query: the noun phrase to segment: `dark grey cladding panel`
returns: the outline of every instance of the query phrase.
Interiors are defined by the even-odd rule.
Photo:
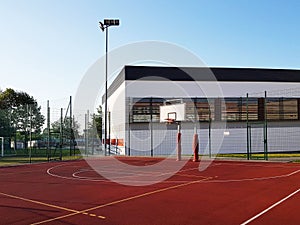
[[[155,81],[160,80],[183,81],[194,81],[195,79],[205,81],[211,80],[215,80],[216,79],[212,79],[212,74],[208,68],[190,68],[168,67],[156,67],[134,66],[126,66],[125,69],[125,79],[128,80],[157,80]]]
[[[128,80],[160,80],[183,81],[227,81],[264,82],[300,82],[300,70],[274,69],[243,68],[216,68],[194,67],[159,67],[137,66],[125,66],[125,79]]]

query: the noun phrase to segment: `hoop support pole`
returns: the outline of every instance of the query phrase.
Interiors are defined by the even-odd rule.
[[[181,125],[179,121],[177,125],[178,130],[177,137],[177,146],[176,144],[177,152],[177,161],[181,161],[181,151],[182,153],[181,144]]]
[[[193,162],[199,162],[199,147],[198,134],[196,133],[194,133],[192,147],[193,152],[194,156],[193,158]]]

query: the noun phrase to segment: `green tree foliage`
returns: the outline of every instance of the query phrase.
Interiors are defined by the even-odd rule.
[[[3,137],[10,137],[12,133],[12,128],[11,130],[10,122],[7,111],[2,109],[0,109],[0,136]]]
[[[16,91],[10,88],[9,88],[4,91],[0,91],[0,112],[1,116],[0,123],[0,134],[4,134],[2,136],[10,137],[14,135],[23,136],[25,141],[28,136],[30,132],[36,136],[40,134],[43,125],[45,120],[44,116],[41,113],[41,108],[33,97],[28,94],[24,92]]]
[[[98,145],[101,143],[102,131],[102,110],[100,105],[98,109],[97,108],[97,113],[95,113],[91,115],[85,115],[85,122],[87,122],[86,126],[87,125],[85,130],[84,131],[83,138],[87,141],[89,146],[93,146]]]
[[[9,137],[11,136],[13,131],[11,128],[12,126],[11,127],[12,121],[11,123],[12,113],[11,106],[14,105],[16,105],[16,95],[14,90],[12,89],[6,89],[6,91],[0,91],[0,135],[3,137]]]
[[[76,120],[72,120],[72,129],[70,129],[70,117],[65,117],[67,118],[63,119],[63,125],[62,127],[63,131],[63,135],[66,136],[70,136],[70,131],[72,135],[73,136],[78,137],[79,135],[79,124]],[[51,131],[53,134],[54,137],[55,135],[58,137],[59,137],[61,126],[61,120],[59,119],[51,124]]]
[[[102,108],[100,105],[97,109],[97,113],[95,114],[93,114],[93,119],[95,122],[95,124],[98,136],[100,139],[101,141],[102,137],[102,114],[103,116],[102,112]]]

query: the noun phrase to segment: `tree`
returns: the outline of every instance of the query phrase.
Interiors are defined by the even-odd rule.
[[[85,114],[85,121],[87,124],[85,125],[84,134],[84,140],[86,144],[94,149],[94,147],[99,145],[101,143],[102,125],[102,110],[100,105],[99,108],[97,110],[97,114],[93,113],[95,114],[89,115],[91,114]],[[91,120],[90,121],[90,117],[91,115]]]
[[[51,131],[54,133],[60,133],[61,121],[60,119],[51,124]],[[62,127],[64,132],[70,133],[70,117],[65,117],[67,118],[63,119],[63,125]],[[78,122],[77,121],[73,119],[72,122],[72,129],[76,138],[79,134],[79,127],[80,127]]]
[[[11,105],[16,105],[15,103],[16,95],[13,89],[7,89],[4,93],[1,89],[0,92],[0,135],[3,137],[11,137],[13,130],[10,128],[12,128],[11,123],[12,112],[11,109]]]
[[[93,118],[92,118],[95,122],[95,124],[98,136],[99,136],[100,140],[102,140],[102,116],[103,116],[102,112],[102,108],[100,105],[97,109],[97,113],[95,114],[93,114]]]
[[[54,138],[58,139],[63,138],[64,140],[67,139],[74,141],[77,136],[78,138],[79,134],[79,124],[76,120],[72,120],[72,126],[70,129],[70,117],[65,117],[67,118],[63,119],[62,130],[62,136],[63,134],[62,138],[60,134],[61,130],[61,119],[60,119],[56,121],[51,124],[51,137]],[[45,134],[47,134],[47,129],[45,129]]]
[[[17,94],[13,89],[9,88],[8,88],[3,92],[2,90],[0,93],[0,109],[2,109],[2,110],[11,108],[17,106],[17,98],[18,100]]]
[[[0,109],[3,115],[5,115],[3,121],[0,121],[2,125],[9,123],[9,129],[5,128],[2,129],[2,132],[6,132],[10,138],[14,133],[17,137],[17,132],[24,137],[25,147],[28,139],[29,133],[36,135],[40,134],[42,126],[43,126],[45,119],[41,112],[41,107],[37,103],[35,99],[27,93],[23,92],[16,91],[10,88],[0,92]],[[0,127],[1,130],[1,124]]]
[[[6,110],[0,109],[0,136],[3,137],[10,137],[12,133],[12,130],[10,125],[10,121],[8,117],[8,114]]]

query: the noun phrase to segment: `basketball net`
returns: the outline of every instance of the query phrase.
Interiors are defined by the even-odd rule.
[[[175,121],[175,120],[171,118],[166,118],[168,119],[165,119],[167,125],[173,124]]]

